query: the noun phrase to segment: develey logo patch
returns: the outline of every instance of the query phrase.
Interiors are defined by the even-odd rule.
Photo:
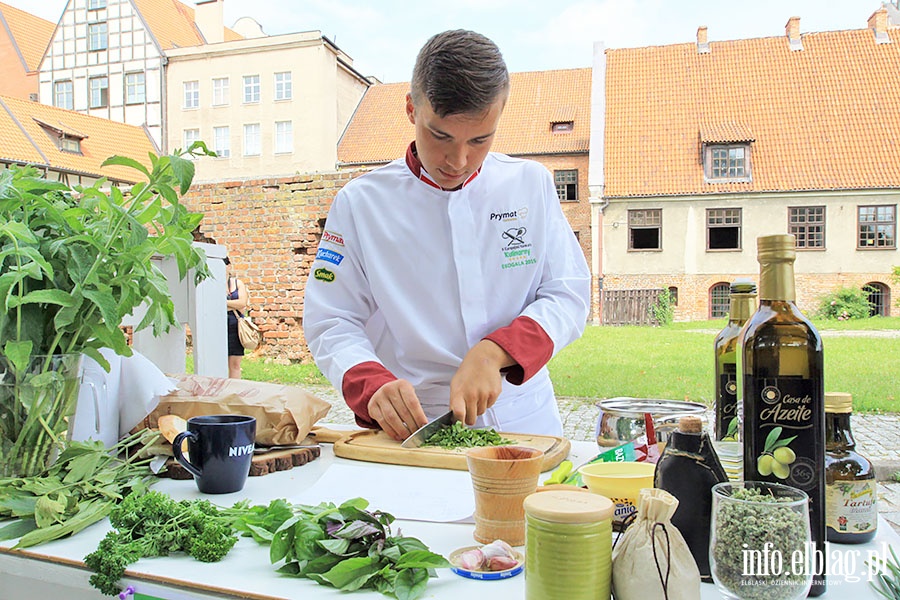
[[[331,243],[336,245],[343,246],[344,244],[343,236],[341,234],[325,230],[322,236],[322,241],[325,242]]]
[[[341,263],[344,258],[343,254],[324,248],[319,248],[316,255],[316,260],[322,260],[338,265]]]
[[[319,268],[314,271],[314,278],[321,281],[326,282],[333,282],[335,278],[335,273],[325,268]]]

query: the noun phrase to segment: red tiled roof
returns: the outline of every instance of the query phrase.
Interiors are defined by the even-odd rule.
[[[0,12],[11,33],[13,43],[15,43],[21,53],[28,71],[32,72],[37,71],[41,60],[53,34],[56,24],[6,4],[0,2]],[[5,57],[4,60],[13,60],[13,57]]]
[[[887,29],[891,43],[877,45],[873,31],[867,29],[802,34],[802,50],[792,51],[785,36],[709,43],[710,53],[698,53],[695,43],[607,51],[605,155],[605,196],[613,197],[702,194],[712,193],[883,188],[900,186],[900,50],[900,28]],[[751,140],[751,183],[705,184],[700,154],[702,142],[731,142]]]
[[[501,119],[492,149],[497,152],[520,155],[587,153],[590,139],[590,107],[591,69],[577,69],[512,73],[510,97]],[[414,130],[405,113],[405,96],[409,89],[409,83],[395,83],[371,86],[367,91],[338,145],[338,161],[344,164],[369,164],[389,161],[404,155],[407,146],[414,138]],[[551,123],[573,121],[573,130],[565,133],[551,132]]]
[[[201,45],[205,42],[195,24],[195,10],[178,0],[132,0],[150,31],[163,50],[182,47],[189,47]],[[243,38],[236,32],[226,27],[224,33],[224,41],[230,41]]]
[[[150,167],[148,153],[159,153],[143,128],[107,120],[30,101],[0,95],[0,160],[6,162],[25,163],[97,177],[104,176],[108,178],[131,183],[144,179],[143,175],[130,168],[116,165],[101,167],[102,162],[114,155],[126,156]],[[81,142],[81,154],[61,151],[46,130],[47,126],[72,134],[85,137]]]

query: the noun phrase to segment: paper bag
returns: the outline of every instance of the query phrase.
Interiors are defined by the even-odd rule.
[[[699,600],[701,579],[698,567],[681,533],[671,522],[671,518],[678,506],[678,500],[668,492],[660,489],[646,488],[640,490],[636,519],[621,535],[613,550],[612,579],[613,594],[616,600],[647,600],[653,598],[665,598],[669,600]]]
[[[184,374],[171,376],[176,382],[176,390],[161,397],[157,406],[144,420],[143,427],[157,428],[158,417],[172,413],[186,419],[199,415],[222,414],[241,414],[255,417],[257,422],[256,443],[263,445],[289,445],[302,443],[314,424],[325,416],[330,408],[330,404],[298,387],[260,382]]]

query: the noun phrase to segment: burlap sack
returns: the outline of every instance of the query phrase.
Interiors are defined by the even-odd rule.
[[[161,397],[158,406],[147,416],[139,427],[156,428],[159,416],[173,413],[185,419],[200,415],[221,414],[241,414],[255,417],[257,421],[256,442],[263,445],[288,445],[301,443],[316,422],[325,417],[330,408],[330,404],[298,387],[251,381],[182,374],[170,376],[177,381],[177,390]]]
[[[700,600],[700,571],[680,531],[671,522],[671,518],[678,506],[678,500],[668,492],[660,489],[647,488],[640,490],[636,518],[627,528],[618,540],[613,551],[612,578],[613,595],[618,600],[646,600],[655,599],[678,600]]]

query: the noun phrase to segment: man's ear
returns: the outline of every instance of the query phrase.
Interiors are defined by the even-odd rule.
[[[411,124],[415,125],[415,107],[412,100],[411,93],[407,93],[406,98],[406,112],[409,120]]]

